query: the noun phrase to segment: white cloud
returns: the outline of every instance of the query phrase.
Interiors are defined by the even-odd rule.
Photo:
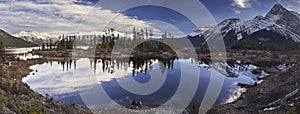
[[[235,15],[236,14],[240,14],[242,12],[239,10],[234,10]]]
[[[142,20],[137,20],[133,18],[108,10],[104,9],[100,7],[94,7],[90,5],[86,5],[74,4],[75,0],[45,0],[46,2],[41,3],[29,1],[0,2],[0,19],[1,28],[0,29],[4,29],[11,33],[15,33],[22,30],[34,30],[40,32],[45,32],[56,35],[64,33],[70,33],[80,31],[85,32],[98,31],[102,31],[106,25],[113,28],[118,29],[131,31],[133,26],[140,28],[151,28],[150,23]],[[158,32],[160,30],[154,29]],[[79,29],[79,24],[81,24]],[[109,25],[106,23],[110,23]]]
[[[256,5],[260,3],[260,1],[256,0],[230,0],[232,1],[231,6],[232,6],[231,9],[235,14],[240,14],[243,13],[241,12],[250,8],[253,8],[253,5]]]
[[[246,8],[246,4],[248,4],[246,2],[248,1],[246,0],[234,0],[234,3],[237,5],[242,8]]]
[[[251,2],[257,1],[255,0],[233,0],[233,4],[232,5],[234,6],[238,6],[240,8],[251,8],[252,7]]]

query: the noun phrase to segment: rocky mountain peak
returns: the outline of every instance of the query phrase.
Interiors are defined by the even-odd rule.
[[[281,15],[281,16],[286,14],[291,12],[288,10],[280,4],[278,3],[274,5],[271,10],[267,13],[266,17],[270,17],[274,15]]]
[[[299,32],[300,26],[300,16],[297,12],[291,11],[290,11],[284,7],[280,4],[276,3],[273,7],[267,14],[265,17],[266,20],[274,22],[278,25],[279,25],[290,31],[291,31],[297,34],[298,35],[300,35],[300,30]]]
[[[281,5],[282,4],[277,3],[275,4],[274,4],[272,9],[287,9],[285,8]]]
[[[212,31],[220,30],[222,33],[225,45],[228,47],[232,46],[238,42],[241,42],[246,40],[258,42],[262,42],[266,45],[275,45],[279,44],[286,45],[293,45],[298,42],[300,42],[300,16],[297,12],[291,11],[285,8],[280,4],[275,4],[272,9],[268,12],[266,16],[259,15],[254,18],[249,20],[243,21],[238,18],[230,18],[225,20],[221,22],[211,29],[201,33],[206,33],[208,34],[214,32]]]

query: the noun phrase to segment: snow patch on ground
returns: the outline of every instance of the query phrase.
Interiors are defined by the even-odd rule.
[[[234,94],[230,94],[232,95],[226,100],[227,101],[222,104],[226,104],[231,103],[235,101],[239,98],[240,98],[243,93],[247,92],[247,89],[245,88],[240,88],[236,90],[232,93]]]
[[[270,111],[280,108],[282,106],[275,106],[277,107],[272,107],[263,109],[263,111]]]
[[[237,40],[241,40],[243,37],[241,33],[237,34]]]

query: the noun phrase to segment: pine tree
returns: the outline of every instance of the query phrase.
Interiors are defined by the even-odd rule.
[[[151,30],[150,28],[150,34],[149,32],[150,39],[152,39],[154,35],[153,32],[152,28]]]
[[[65,38],[67,39],[66,42],[66,48],[64,49],[70,49],[70,42],[69,38]]]
[[[135,27],[133,27],[133,39],[137,39],[137,33]]]
[[[168,36],[166,31],[164,34],[164,38],[167,38]]]
[[[70,40],[70,49],[73,49],[74,45],[73,47],[75,39],[76,38]]]
[[[65,38],[63,38],[60,43],[61,43],[61,49],[65,49]]]
[[[145,30],[141,29],[140,34],[140,38],[143,39],[144,39],[144,31]]]
[[[114,47],[115,43],[115,41],[113,40],[109,42],[109,48],[113,49],[112,48]]]
[[[61,50],[61,43],[59,41],[56,46],[56,50]]]
[[[49,43],[47,41],[46,46],[46,51],[49,47]]]
[[[137,38],[138,39],[142,38],[141,37],[139,30],[136,34]]]
[[[0,56],[2,56],[5,51],[5,49],[4,45],[2,41],[0,41]]]
[[[72,44],[74,49],[75,48],[77,47],[76,42],[76,36],[74,34],[73,39],[74,37],[73,42]],[[100,38],[100,35],[99,36]]]
[[[145,31],[146,39],[150,38],[149,37],[148,29],[146,27]]]
[[[52,49],[53,44],[51,38],[50,40],[50,45],[49,46],[51,47],[49,47],[51,51]]]
[[[46,48],[45,49],[45,44],[43,42],[42,47],[43,52]]]

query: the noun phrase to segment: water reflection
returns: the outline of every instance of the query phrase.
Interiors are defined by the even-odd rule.
[[[24,54],[34,51],[32,50],[37,50],[42,48],[40,47],[30,47],[26,48],[6,48],[5,50],[5,54]]]
[[[181,75],[181,63],[188,63],[187,69],[194,65],[198,65],[201,73],[200,76],[198,89],[192,103],[199,106],[201,102],[209,82],[211,76],[211,72],[216,72],[217,75],[226,76],[224,84],[220,95],[216,103],[227,103],[232,102],[240,96],[240,94],[246,90],[236,85],[238,83],[242,83],[251,85],[260,80],[258,77],[267,75],[266,73],[256,74],[251,73],[258,67],[241,61],[229,61],[225,63],[215,63],[212,65],[211,61],[206,59],[201,59],[197,60],[189,58],[190,59],[174,58],[163,58],[131,57],[130,59],[118,58],[113,60],[103,59],[78,59],[62,61],[50,61],[47,63],[31,66],[30,68],[34,70],[31,74],[24,78],[23,81],[29,85],[34,90],[44,95],[48,95],[58,100],[69,103],[76,103],[84,106],[84,104],[77,90],[85,90],[87,94],[91,94],[95,88],[97,88],[100,84],[107,93],[109,97],[119,104],[126,106],[131,104],[133,100],[142,101],[144,105],[155,107],[158,106],[168,100],[174,93],[178,87]],[[159,81],[164,81],[160,88],[152,94],[146,95],[136,95],[125,90],[121,86],[118,82],[121,80],[125,82],[132,78],[137,82],[142,84],[146,83],[155,76],[151,75],[151,72],[160,72],[160,74],[166,74],[166,77],[161,77]],[[94,85],[89,82],[88,77],[94,75],[98,78],[99,85]],[[73,76],[74,71],[79,72],[80,75]],[[233,72],[236,75],[232,75]],[[149,88],[145,88],[146,91]],[[75,77],[77,81],[74,80]]]
[[[173,69],[174,67],[174,61],[179,58],[174,57],[170,58],[160,58],[138,57],[130,57],[129,60],[126,58],[118,58],[113,60],[107,59],[89,59],[89,67],[92,68],[93,68],[95,74],[98,69],[99,71],[99,64],[100,64],[102,72],[105,72],[113,74],[116,70],[126,69],[124,70],[132,69],[132,76],[138,76],[136,75],[138,72],[142,73],[146,73],[150,70],[154,68],[152,66],[154,62],[155,61],[159,61],[160,64],[159,65],[160,68],[162,73],[163,73],[167,70],[165,69]],[[63,71],[67,71],[73,68],[72,67],[73,65],[75,71],[76,69],[76,61],[78,60],[67,60],[63,61],[49,61],[51,67],[53,62],[57,62],[60,66],[61,65]]]
[[[34,55],[30,53],[26,53],[28,54],[22,54],[16,55],[15,59],[16,58],[20,60],[24,60],[27,61],[25,60],[36,59],[44,57],[39,55]]]

